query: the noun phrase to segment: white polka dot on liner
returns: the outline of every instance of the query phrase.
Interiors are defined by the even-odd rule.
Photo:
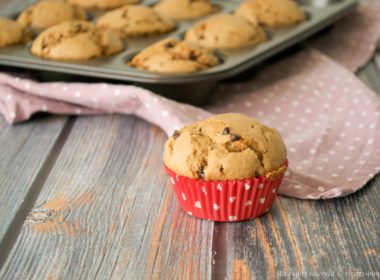
[[[369,139],[371,140],[368,140],[367,144],[370,145],[373,143],[373,139]]]
[[[8,100],[11,100],[13,98],[12,94],[8,93],[6,96],[7,101]]]
[[[322,192],[325,191],[325,188],[321,186],[319,188],[318,186],[318,191]]]
[[[245,101],[245,106],[249,108],[252,107],[252,103],[248,101],[246,103]]]
[[[314,149],[312,149],[308,152],[310,152],[310,154],[316,154],[316,150]]]
[[[294,188],[296,189],[300,189],[303,188],[299,185],[294,185]]]
[[[338,169],[342,170],[346,168],[345,167],[341,165],[340,166],[339,164]]]
[[[321,166],[319,166],[318,165],[317,170],[323,171],[325,169]]]
[[[16,112],[15,111],[11,111],[10,113],[10,117],[11,119],[15,119],[16,117]]]
[[[340,177],[339,176],[339,174],[333,173],[332,172],[331,177],[336,178]]]
[[[42,105],[41,110],[45,112],[48,111],[48,106],[46,105]]]

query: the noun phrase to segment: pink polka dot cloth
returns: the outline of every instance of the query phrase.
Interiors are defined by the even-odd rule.
[[[54,114],[70,114],[85,115],[114,113],[133,114],[159,126],[169,135],[175,130],[186,124],[208,117],[215,113],[238,112],[251,116],[268,125],[277,128],[283,136],[288,149],[289,168],[279,191],[282,195],[305,199],[325,199],[346,196],[360,189],[380,171],[380,99],[352,73],[365,63],[372,57],[379,36],[380,24],[380,3],[362,6],[349,16],[338,23],[327,36],[307,42],[307,48],[266,68],[250,81],[220,85],[209,107],[203,109],[169,100],[144,89],[132,86],[104,84],[60,83],[41,83],[0,73],[0,112],[9,123],[15,123],[27,120],[36,112],[48,112]]]

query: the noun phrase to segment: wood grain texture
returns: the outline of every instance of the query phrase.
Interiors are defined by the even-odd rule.
[[[162,167],[162,149],[166,136],[155,127],[133,117],[119,116],[80,118],[76,123],[33,209],[24,225],[23,229],[0,274],[1,279],[74,279],[169,279],[173,277],[184,279],[206,279],[211,277],[213,223],[195,219],[183,214],[178,207]]]
[[[62,130],[65,124],[66,118],[60,117],[54,117],[12,126],[7,124],[4,119],[0,116],[0,145],[1,149],[0,158],[0,196],[1,200],[0,207],[0,241],[2,240],[9,226],[22,205],[29,190],[35,181],[39,173],[41,168],[48,157]]]
[[[346,273],[357,271],[372,272],[379,271],[380,263],[379,237],[380,227],[378,222],[380,214],[378,207],[378,201],[380,197],[380,176],[370,183],[361,191],[349,197],[326,201],[304,201],[281,197],[276,202],[270,213],[256,220],[236,224],[217,224],[215,231],[225,231],[226,254],[216,259],[216,266],[226,266],[228,279],[248,279],[240,275],[251,275],[253,279],[287,279],[296,278],[294,273],[301,272],[306,274],[303,279],[309,279],[313,273],[331,273],[335,275],[332,279],[350,279]]]

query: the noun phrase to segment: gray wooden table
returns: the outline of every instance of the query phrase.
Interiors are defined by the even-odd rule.
[[[166,137],[160,129],[134,117],[114,115],[93,117],[44,117],[14,126],[7,125],[0,116],[0,279],[225,279],[371,279],[380,278],[380,175],[376,177],[362,190],[346,198],[323,201],[304,201],[282,197],[278,199],[270,213],[259,219],[235,224],[217,223],[199,220],[184,214],[179,207],[162,168],[162,149]],[[380,56],[378,55],[358,74],[364,81],[380,94]]]

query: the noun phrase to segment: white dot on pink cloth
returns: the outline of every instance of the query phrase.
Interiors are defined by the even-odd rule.
[[[12,94],[8,93],[6,96],[7,101],[8,100],[11,100],[13,98]]]
[[[15,111],[11,111],[10,113],[10,117],[13,119],[17,118],[16,117],[16,112]]]
[[[279,107],[276,107],[275,110],[276,113],[281,113],[282,111],[283,110]]]
[[[321,186],[319,188],[318,186],[318,191],[322,192],[325,191],[325,188]]]
[[[308,152],[310,152],[310,154],[316,154],[316,150],[314,149],[312,149]]]
[[[165,117],[169,115],[169,112],[165,110],[163,111],[162,111],[161,115]]]
[[[42,105],[41,110],[45,112],[48,110],[48,106],[46,105]]]
[[[245,101],[245,106],[249,108],[250,107],[252,107],[252,103],[248,101],[246,103]]]
[[[371,140],[368,140],[367,144],[370,145],[373,143],[373,139],[369,139]]]
[[[303,188],[299,185],[294,185],[294,188],[296,189],[300,189]]]

